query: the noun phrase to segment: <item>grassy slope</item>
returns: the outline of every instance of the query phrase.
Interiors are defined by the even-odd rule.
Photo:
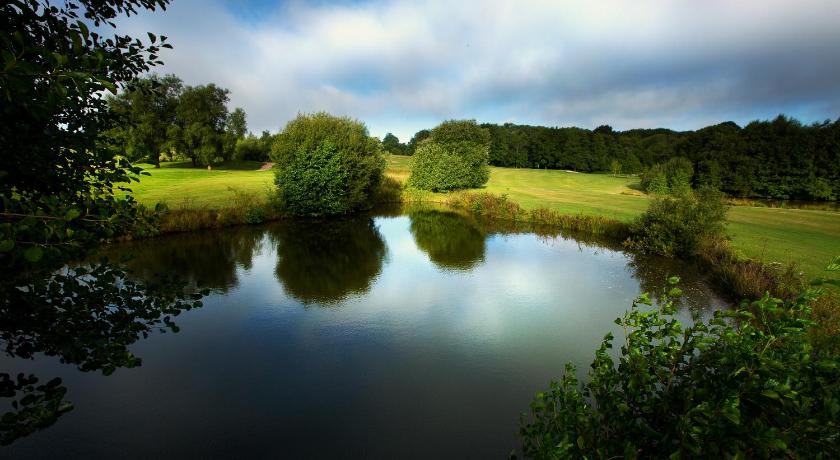
[[[257,162],[238,162],[215,167],[211,171],[204,168],[193,168],[189,162],[180,163],[162,163],[162,168],[157,170],[151,165],[140,165],[153,176],[141,176],[140,183],[133,183],[130,187],[139,201],[148,206],[153,206],[159,202],[165,202],[171,207],[181,206],[218,208],[228,205],[234,196],[234,190],[259,194],[266,193],[273,177],[272,171],[258,171],[262,163]]]
[[[527,208],[547,207],[571,214],[581,213],[608,216],[628,222],[647,207],[648,198],[637,190],[638,180],[630,178],[618,178],[601,174],[579,174],[560,171],[502,168],[491,168],[491,178],[485,190],[495,193],[507,193],[512,200]],[[813,276],[819,272],[830,257],[840,254],[840,213],[835,212],[745,207],[732,207],[729,212],[729,232],[736,247],[749,256],[780,262],[797,261],[807,273]],[[178,206],[187,198],[189,206],[221,207],[229,203],[234,194],[230,188],[253,193],[264,193],[271,183],[273,176],[270,171],[257,171],[260,163],[240,163],[226,168],[198,169],[181,164],[166,164],[161,170],[148,169],[153,174],[133,186],[138,200],[150,206],[162,200],[172,206]],[[399,179],[407,178],[410,165],[410,157],[391,156],[388,161],[388,174]],[[442,200],[445,195],[431,194],[429,199]]]

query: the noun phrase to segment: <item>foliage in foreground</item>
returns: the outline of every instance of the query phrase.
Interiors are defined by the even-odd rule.
[[[275,183],[277,187],[277,204],[284,212],[295,215],[330,215],[345,214],[370,207],[370,197],[382,180],[385,162],[382,156],[380,142],[369,135],[366,127],[362,122],[321,112],[313,114],[303,114],[291,121],[278,136],[272,148],[272,159],[275,163]]]
[[[131,231],[143,231],[147,220],[132,198],[118,198],[114,192],[141,173],[103,143],[102,134],[118,122],[102,94],[109,91],[113,93],[160,62],[156,54],[169,46],[164,38],[149,34],[149,45],[128,35],[106,35],[118,16],[166,7],[168,0],[118,0],[45,2],[33,0],[14,0],[0,3],[0,98],[0,245],[0,350],[10,358],[32,359],[36,356],[53,356],[84,371],[113,372],[116,368],[140,365],[128,346],[156,329],[177,331],[170,318],[183,310],[199,306],[200,293],[191,294],[172,281],[158,284],[131,282],[123,269],[105,262],[71,270],[67,265],[95,253],[101,241]],[[73,406],[63,399],[66,391],[59,378],[40,384],[38,376],[0,372],[0,406],[5,411],[0,418],[0,444],[6,444],[51,424]]]
[[[672,277],[655,310],[642,309],[653,304],[648,294],[642,295],[616,324],[624,328],[625,338],[617,364],[612,356],[613,334],[606,335],[592,364],[588,383],[581,385],[570,363],[560,382],[552,382],[549,391],[538,393],[531,406],[531,416],[521,422],[522,450],[527,457],[545,459],[578,458],[836,458],[840,453],[840,356],[835,348],[813,346],[808,334],[813,325],[811,303],[825,293],[818,289],[808,289],[792,303],[767,296],[731,311],[716,312],[714,319],[685,327],[674,318],[674,298],[680,295],[677,278]],[[836,259],[831,269],[840,269]]]
[[[488,165],[490,136],[487,130],[478,126],[474,120],[450,120],[442,123],[431,131],[428,139],[422,142],[417,146],[410,175],[408,181],[409,186],[424,190],[445,191],[480,187],[486,183],[489,178],[489,170]]]

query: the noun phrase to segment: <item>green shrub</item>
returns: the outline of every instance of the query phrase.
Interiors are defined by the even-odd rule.
[[[660,196],[652,200],[647,210],[630,225],[631,244],[638,249],[666,256],[681,256],[686,257],[694,255],[702,241],[711,238],[723,237],[726,208],[723,194],[713,188],[702,187],[694,192],[690,191],[679,195]]]
[[[309,115],[300,115],[289,123],[278,136],[272,148],[272,159],[275,163],[275,182],[277,189],[276,203],[287,213],[297,215],[327,215],[344,214],[371,207],[371,195],[382,180],[385,165],[379,141],[369,135],[366,127],[360,122],[344,117],[336,117],[322,112]]]
[[[669,193],[668,183],[664,166],[661,164],[655,164],[643,172],[640,177],[640,185],[642,190],[650,194],[662,195]]]
[[[668,160],[664,165],[665,174],[670,192],[676,194],[685,193],[691,189],[691,183],[694,173],[693,165],[691,161],[682,157],[676,157]]]
[[[680,194],[687,193],[691,188],[691,183],[694,173],[694,169],[690,160],[680,157],[675,157],[662,164],[656,164],[647,169],[641,176],[640,181],[641,188],[647,193],[660,195],[669,193],[676,194]]]
[[[244,222],[248,224],[258,224],[264,222],[266,217],[264,207],[257,205],[250,205],[245,209],[244,216]]]
[[[644,293],[624,316],[615,322],[626,331],[617,364],[612,357],[613,335],[608,333],[596,353],[588,383],[580,385],[570,364],[560,382],[552,382],[548,391],[536,394],[529,418],[523,418],[520,430],[524,455],[542,459],[581,458],[839,458],[840,449],[840,360],[833,349],[814,347],[808,336],[813,324],[810,304],[824,293],[811,289],[790,303],[767,296],[732,311],[717,312],[713,319],[684,328],[672,315],[675,311],[673,299],[681,294],[674,277],[659,302],[659,310],[644,311],[640,305],[653,305],[649,296]]]
[[[490,137],[489,131],[477,125],[475,121],[458,121],[452,120],[443,123],[431,131],[429,138],[418,145],[413,160],[411,173],[408,180],[409,186],[432,191],[445,191],[479,187],[485,184],[489,178],[489,170],[488,166]]]

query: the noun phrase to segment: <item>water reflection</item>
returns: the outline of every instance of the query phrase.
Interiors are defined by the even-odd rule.
[[[380,273],[387,254],[387,247],[372,218],[367,215],[352,218],[321,221],[289,221],[268,227],[268,236],[275,246],[277,254],[276,275],[286,293],[305,304],[334,304],[350,296],[366,293],[374,280]]]
[[[164,273],[175,274],[191,286],[226,292],[237,285],[237,268],[251,269],[253,256],[261,249],[264,230],[256,227],[238,227],[219,232],[209,231],[175,235],[150,240],[134,242],[111,248],[104,254],[118,259],[122,255],[129,255],[126,264],[136,278],[144,280],[152,279],[155,275]]]
[[[24,371],[65,378],[69,398],[80,406],[55,427],[14,446],[13,456],[108,457],[107,446],[117,446],[140,456],[261,456],[282,444],[291,458],[336,457],[352,452],[364,457],[393,458],[397,452],[430,457],[428,439],[434,439],[455,457],[505,455],[513,443],[517,416],[549,379],[556,377],[566,361],[575,361],[584,372],[595,347],[640,290],[658,291],[669,274],[683,277],[684,305],[703,306],[714,297],[701,274],[682,263],[622,252],[620,243],[505,222],[481,221],[452,212],[415,208],[403,214],[393,212],[335,220],[286,222],[173,236],[114,247],[112,259],[128,253],[135,278],[146,281],[156,273],[178,274],[194,285],[215,290],[199,313],[178,317],[183,334],[137,341],[158,328],[170,328],[166,315],[176,316],[181,309],[145,300],[176,298],[179,288],[123,299],[104,288],[113,285],[104,274],[100,301],[63,310],[15,310],[27,315],[0,317],[0,339],[9,356],[30,358],[40,353],[55,356],[81,370],[111,371],[140,363],[129,351],[148,359],[144,368],[118,374],[104,382],[53,366],[24,365]],[[178,437],[157,443],[160,432],[178,433]],[[301,308],[301,304],[337,306],[347,308]],[[323,446],[321,439],[340,440]]]
[[[480,230],[472,219],[453,212],[433,210],[414,210],[408,214],[411,221],[410,229],[417,247],[427,253],[430,259],[438,268],[456,270],[470,270],[484,261],[486,234]]]
[[[65,268],[47,278],[21,277],[21,284],[3,293],[0,309],[0,344],[6,357],[30,360],[40,357],[55,357],[62,363],[72,365],[82,372],[100,371],[105,376],[120,368],[140,367],[142,360],[128,349],[132,344],[154,332],[179,331],[171,317],[200,306],[203,293],[194,293],[184,287],[183,283],[167,277],[153,277],[141,283],[131,280],[122,267],[104,262],[72,268]],[[0,400],[0,446],[52,425],[63,414],[72,408],[72,403],[64,398],[66,391],[59,377],[43,384],[37,375],[20,373],[13,378],[11,373],[0,372],[0,397],[11,401]]]

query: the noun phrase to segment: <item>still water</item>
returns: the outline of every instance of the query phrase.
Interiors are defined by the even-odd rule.
[[[583,376],[603,335],[611,330],[621,337],[612,321],[626,310],[640,291],[659,287],[667,275],[681,275],[686,293],[680,316],[705,315],[724,304],[698,272],[672,261],[642,258],[622,251],[618,245],[508,228],[504,230],[446,211],[424,210],[407,213],[384,213],[320,222],[287,222],[147,240],[114,248],[110,256],[134,255],[129,265],[140,279],[157,272],[176,273],[194,285],[213,289],[201,308],[178,315],[179,333],[154,334],[129,348],[144,361],[140,367],[117,370],[112,376],[80,371],[51,357],[27,361],[0,357],[0,369],[62,378],[75,408],[50,427],[0,449],[0,457],[123,458],[504,458],[515,447],[518,419],[536,393],[560,376],[565,362],[576,362]]]

